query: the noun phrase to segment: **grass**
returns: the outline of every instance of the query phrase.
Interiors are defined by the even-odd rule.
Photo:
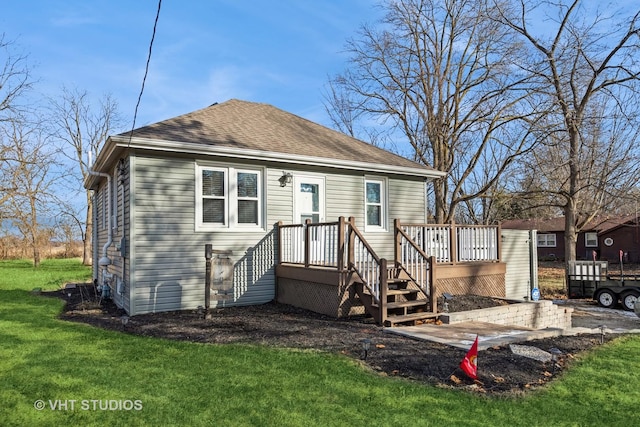
[[[538,285],[543,299],[547,299],[566,298],[566,282],[564,264],[559,262],[541,262],[538,269]]]
[[[616,340],[578,360],[573,368],[545,390],[533,392],[527,397],[495,399],[377,376],[346,357],[310,351],[285,350],[245,345],[208,345],[155,339],[99,329],[56,319],[63,305],[58,299],[32,295],[31,288],[56,289],[66,280],[87,279],[89,273],[75,262],[47,261],[38,271],[19,262],[0,262],[0,422],[3,426],[74,425],[99,426],[191,425],[240,426],[425,426],[431,425],[468,426],[531,426],[640,425],[640,415],[637,410],[640,389],[634,375],[640,368],[640,338],[630,337]],[[37,410],[33,403],[42,400],[46,409]],[[59,401],[67,403],[60,410]]]

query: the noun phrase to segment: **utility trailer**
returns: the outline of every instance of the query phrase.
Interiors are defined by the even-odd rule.
[[[569,264],[568,284],[569,298],[592,298],[601,306],[607,308],[615,308],[619,302],[625,310],[633,311],[636,301],[640,296],[640,275],[628,275],[622,274],[612,275],[608,273],[608,263],[605,261],[574,261]]]

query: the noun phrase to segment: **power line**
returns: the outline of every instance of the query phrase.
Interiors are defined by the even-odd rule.
[[[151,39],[146,63],[145,71],[142,82],[141,88],[135,108],[133,121],[132,128],[129,135],[128,148],[131,142],[133,132],[135,128],[138,110],[144,90],[145,84],[147,78],[154,40],[156,32],[157,25],[159,18],[161,7],[162,0],[159,0]]]

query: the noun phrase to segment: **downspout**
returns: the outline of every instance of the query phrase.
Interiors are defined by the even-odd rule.
[[[107,241],[103,247],[102,256],[98,262],[99,266],[104,267],[111,265],[111,260],[108,258],[107,253],[108,248],[112,245],[113,241],[112,212],[111,213],[112,207],[112,179],[110,174],[101,172],[98,172],[91,169],[91,153],[89,153],[89,165],[88,174],[94,176],[98,176],[102,177],[107,178],[107,185],[108,189],[107,193],[108,197],[107,207],[108,223],[108,232]]]

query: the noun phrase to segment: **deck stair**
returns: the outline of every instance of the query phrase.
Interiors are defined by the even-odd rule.
[[[356,292],[367,310],[380,325],[391,327],[405,325],[414,325],[438,318],[438,315],[429,298],[402,268],[393,267],[387,269],[387,280],[381,284],[380,295],[380,301],[375,300],[362,281],[356,279],[354,283]]]

